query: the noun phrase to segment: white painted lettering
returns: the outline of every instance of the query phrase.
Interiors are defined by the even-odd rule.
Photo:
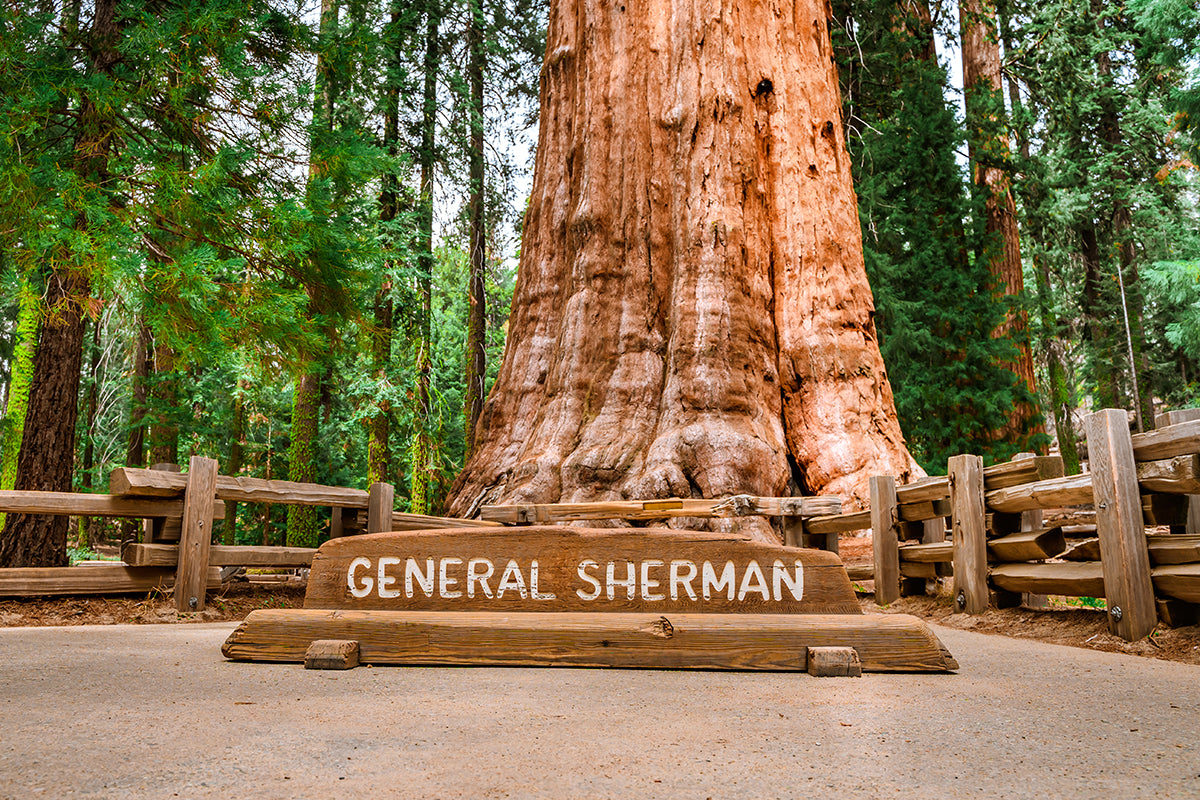
[[[358,557],[351,562],[347,575],[348,588],[352,596],[356,598],[365,598],[370,594],[374,586],[374,580],[369,574],[361,577],[361,583],[356,583],[356,570],[360,568],[370,569],[371,563],[369,559],[362,557]]]
[[[794,579],[789,577],[786,567],[781,561],[776,560],[773,565],[773,576],[774,598],[777,602],[782,599],[781,582],[786,585],[793,598],[797,601],[803,600],[803,570],[801,561],[794,561],[795,570]]]
[[[608,600],[613,600],[615,596],[615,586],[621,586],[626,587],[627,599],[635,599],[637,576],[633,563],[626,561],[626,576],[624,580],[615,580],[615,562],[610,561],[607,565],[606,580],[606,591]]]
[[[647,560],[641,562],[640,576],[641,578],[641,598],[645,601],[659,601],[665,599],[665,594],[650,591],[656,588],[660,587],[660,581],[649,578],[649,570],[653,567],[662,567],[664,562],[657,560]]]
[[[399,596],[399,591],[394,589],[390,588],[396,581],[396,576],[386,574],[386,567],[400,564],[399,558],[385,556],[379,559],[378,568],[378,596],[382,598],[395,598]]]
[[[539,591],[539,569],[537,560],[532,560],[530,570],[530,587],[531,595],[534,600],[555,600],[557,596],[553,593],[546,593],[544,594]]]
[[[411,557],[406,560],[405,571],[405,594],[406,598],[414,597],[413,582],[414,575],[426,597],[432,597],[434,593],[435,567],[433,558],[426,560],[426,572],[421,572],[420,567],[416,559]]]
[[[467,594],[469,598],[475,598],[475,586],[477,582],[486,597],[492,598],[493,593],[486,580],[494,574],[494,564],[487,558],[474,558],[469,560],[467,567]],[[486,566],[486,572],[480,574],[479,567]]]
[[[697,575],[697,567],[691,560],[671,560],[669,570],[670,598],[676,601],[679,597],[679,587],[683,586],[689,598],[694,601],[698,598],[691,584]],[[686,573],[681,575],[680,570],[686,568]]]
[[[587,570],[593,568],[599,568],[599,564],[593,560],[587,559],[579,563],[577,570],[578,577],[592,586],[592,592],[586,592],[582,589],[577,589],[576,593],[581,600],[590,601],[597,599],[601,593],[601,585],[598,579],[588,574]]]
[[[514,589],[518,590],[522,599],[527,599],[528,595],[525,581],[519,566],[515,560],[510,560],[505,568],[496,592],[496,599],[502,598],[506,590]]]
[[[711,590],[720,590],[725,587],[727,594],[727,599],[733,600],[735,592],[735,569],[732,562],[726,562],[718,579],[712,564],[708,561],[704,561],[702,568],[702,594],[705,600],[711,599]]]
[[[738,601],[744,601],[748,592],[757,592],[761,594],[764,601],[771,601],[771,596],[766,579],[756,561],[751,560],[746,568],[738,590]]]
[[[447,573],[447,567],[451,565],[457,566],[463,564],[462,559],[453,557],[441,559],[439,565],[439,594],[441,598],[452,599],[462,597],[462,591],[458,590],[452,590],[448,587],[458,584],[458,580],[454,578],[450,578]]]

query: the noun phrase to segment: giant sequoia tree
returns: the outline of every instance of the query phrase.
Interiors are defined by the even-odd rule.
[[[786,0],[778,4],[586,0],[552,5],[541,85],[541,129],[506,354],[476,435],[474,452],[451,493],[450,510],[467,515],[484,502],[757,494],[832,493],[862,500],[870,474],[908,476],[915,466],[904,445],[876,340],[824,5],[816,0]]]

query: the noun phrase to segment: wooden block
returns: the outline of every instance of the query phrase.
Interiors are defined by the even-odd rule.
[[[851,647],[808,647],[807,652],[807,672],[814,677],[862,677],[862,667],[857,652]]]
[[[209,553],[209,565],[218,567],[231,566],[270,567],[281,568],[310,566],[317,550],[313,548],[211,545]],[[149,544],[127,543],[121,548],[122,561],[130,566],[177,566],[179,546],[170,544]]]
[[[388,483],[376,482],[369,487],[367,533],[378,533],[387,531],[390,527],[394,508],[394,487]]]
[[[1190,454],[1163,460],[1137,463],[1138,484],[1143,491],[1183,494],[1190,494],[1200,492],[1200,455]]]
[[[859,565],[851,565],[846,568],[848,579],[853,582],[874,581],[874,564],[861,564]]]
[[[1099,542],[1099,538],[1090,538],[1074,544],[1061,555],[1062,559],[1070,561],[1099,561],[1101,557]]]
[[[1174,628],[1191,626],[1200,622],[1200,605],[1171,598],[1156,598],[1156,607],[1160,621],[1168,627]]]
[[[818,516],[807,519],[805,525],[808,532],[816,534],[837,534],[870,529],[871,525],[871,512],[868,510],[845,514]]]
[[[305,652],[304,663],[305,669],[342,670],[356,668],[360,662],[360,649],[358,641],[352,640],[344,640],[325,639],[313,641]]]
[[[1161,594],[1192,603],[1200,603],[1200,563],[1155,567],[1152,572],[1153,587]]]
[[[513,525],[548,524],[559,522],[605,519],[654,520],[678,517],[719,518],[754,515],[769,516],[820,516],[841,514],[841,499],[834,496],[777,498],[738,495],[723,499],[670,498],[661,500],[608,501],[578,503],[499,505],[483,505],[480,510],[481,519]]]
[[[895,480],[890,476],[874,476],[869,479],[873,543],[875,602],[885,606],[900,598],[899,533]]]
[[[1093,499],[1092,476],[1086,473],[1080,475],[1070,476],[1037,482],[988,492],[986,498],[988,508],[997,511],[1016,513],[1037,509],[1048,509],[1090,504]]]
[[[1124,410],[1108,409],[1088,415],[1086,427],[1097,518],[1106,596],[1109,608],[1109,630],[1127,641],[1137,641],[1152,632],[1157,624],[1154,596],[1132,442]]]
[[[1155,565],[1170,565],[1200,562],[1200,535],[1192,534],[1175,534],[1171,535],[1147,535],[1147,541],[1151,563]]]
[[[0,597],[20,597],[62,595],[93,595],[135,593],[170,590],[175,580],[175,569],[171,567],[133,567],[117,562],[102,562],[83,566],[48,568],[25,567],[0,569]],[[220,569],[213,567],[206,576],[208,589],[220,588]]]
[[[995,565],[990,572],[990,580],[996,587],[1012,592],[1087,597],[1105,597],[1105,585],[1103,569],[1099,562],[1076,562],[1072,563],[1010,563]]]
[[[1189,408],[1185,409],[1175,409],[1158,414],[1155,418],[1155,428],[1160,429],[1169,426],[1193,420],[1200,420],[1200,408]]]
[[[858,654],[863,671],[953,671],[958,664],[924,622],[908,615],[800,614],[767,614],[527,613],[360,611],[295,609],[262,609],[253,611],[225,643],[221,652],[231,660],[302,662],[312,641],[322,639],[352,639],[359,642],[361,662],[370,664],[613,667],[628,668],[805,671],[808,647],[852,647]]]
[[[949,476],[951,495],[954,554],[953,558],[956,595],[956,609],[970,614],[981,614],[988,608],[987,559],[982,458],[978,456],[960,455],[949,459]]]
[[[1008,561],[1012,562],[1029,561],[1052,558],[1066,550],[1066,543],[1060,526],[1034,531],[1016,533],[1006,536],[989,540],[987,544],[989,554],[995,561]]]
[[[1185,455],[1200,452],[1200,418],[1186,421],[1138,434],[1130,440],[1136,461],[1151,461],[1172,458],[1179,455]]]
[[[341,507],[331,507],[330,532],[330,538],[339,538],[345,535],[345,531],[343,523],[343,517],[344,509]]]
[[[826,552],[751,541],[735,533],[710,533],[653,529],[595,529],[537,526],[369,534],[326,541],[315,555],[305,597],[305,608],[507,612],[601,611],[751,613],[862,613],[839,557]]]
[[[267,480],[245,477],[219,476],[216,483],[216,496],[220,499],[256,503],[278,503],[296,505],[337,506],[352,508],[367,508],[368,492],[363,490],[287,481]],[[124,467],[116,469],[110,474],[110,492],[115,495],[150,497],[182,497],[188,483],[187,475],[156,470]]]
[[[205,606],[206,583],[205,579],[209,566],[209,554],[212,536],[212,510],[217,474],[217,461],[200,456],[192,456],[189,464],[188,483],[184,498],[184,511],[179,549],[179,561],[174,593],[177,611],[202,611]]]
[[[786,546],[793,547],[800,547],[804,545],[804,528],[803,519],[799,517],[782,517],[783,541]]]
[[[932,500],[898,506],[899,519],[908,522],[918,522],[943,518],[950,515],[949,498]]]
[[[900,563],[909,562],[927,563],[946,562],[952,562],[953,558],[954,547],[952,542],[940,542],[931,544],[907,544],[899,548]]]

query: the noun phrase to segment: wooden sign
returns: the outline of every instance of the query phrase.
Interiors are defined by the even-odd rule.
[[[861,610],[839,558],[832,553],[753,542],[730,534],[650,530],[533,527],[516,529],[435,531],[374,534],[330,540],[314,556],[304,608],[360,610],[550,612],[845,613],[860,614]]]

